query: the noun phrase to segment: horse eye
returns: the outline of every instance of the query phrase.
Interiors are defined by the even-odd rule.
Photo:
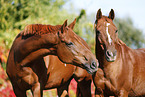
[[[65,44],[68,46],[72,46],[74,44],[71,42]]]
[[[114,32],[117,33],[119,31],[117,30]]]
[[[100,33],[100,31],[96,30],[96,34],[99,35]]]

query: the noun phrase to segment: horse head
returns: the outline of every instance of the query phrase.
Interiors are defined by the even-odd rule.
[[[96,71],[98,66],[98,62],[96,58],[92,53],[87,44],[84,40],[75,33],[74,33],[73,29],[76,21],[76,18],[68,27],[67,24],[67,19],[62,26],[60,31],[58,31],[59,42],[57,48],[57,55],[62,62],[76,65],[77,66],[81,67],[87,70],[87,72],[92,74],[92,73]]]
[[[118,31],[116,27],[113,22],[114,17],[115,17],[114,11],[112,8],[111,10],[108,17],[107,16],[103,16],[101,10],[102,9],[99,9],[96,16],[95,26],[96,36],[96,44],[100,46],[103,51],[104,51],[106,60],[110,62],[115,61],[117,55],[117,51],[115,47],[115,44],[118,40]]]

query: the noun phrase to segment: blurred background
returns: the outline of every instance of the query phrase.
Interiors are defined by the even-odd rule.
[[[69,23],[71,23],[76,17],[77,21],[74,30],[74,31],[86,41],[90,47],[93,53],[94,53],[95,45],[95,39],[94,24],[96,17],[96,13],[99,8],[101,8],[102,12],[104,15],[108,15],[112,7],[113,10],[114,8],[115,14],[115,18],[114,22],[118,29],[119,34],[119,38],[125,42],[129,47],[134,48],[145,48],[145,5],[144,7],[145,1],[143,0],[138,0],[140,1],[132,0],[0,0],[0,65],[0,95],[2,95],[2,97],[14,97],[14,94],[11,85],[7,76],[5,72],[6,66],[7,57],[11,46],[14,39],[19,32],[23,30],[26,25],[31,24],[50,24],[54,25],[63,24],[63,23],[67,18]],[[76,82],[73,79],[70,86],[70,97],[75,97]],[[56,91],[54,88],[53,90],[44,92],[44,97],[56,97]],[[31,97],[31,95],[29,91],[28,93],[29,97]]]

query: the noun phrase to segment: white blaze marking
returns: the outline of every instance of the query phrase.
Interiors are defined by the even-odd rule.
[[[106,31],[108,38],[108,39],[110,46],[112,41],[110,35],[108,31],[108,27],[110,24],[111,23],[107,23],[106,26]]]
[[[66,68],[66,63],[65,66]]]

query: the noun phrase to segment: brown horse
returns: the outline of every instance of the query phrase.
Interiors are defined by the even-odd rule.
[[[103,71],[100,75],[99,73],[94,76],[94,82],[95,84],[100,90],[103,89],[104,95],[106,97],[110,95],[113,95],[121,97],[125,97],[132,96],[130,97],[139,96],[145,96],[145,75],[144,77],[145,71],[145,49],[132,49],[130,48],[118,38],[118,31],[116,27],[113,22],[113,20],[115,16],[113,9],[111,9],[111,10],[108,17],[106,16],[102,16],[102,13],[100,9],[99,9],[96,16],[95,26],[96,36],[96,56],[99,62],[99,66]],[[115,95],[114,90],[118,91],[118,95]]]
[[[85,97],[91,97],[91,85],[92,79],[91,75],[87,73],[87,71],[79,67],[74,66],[69,64],[65,64],[60,61],[57,56],[55,56],[49,55],[44,58],[45,60],[45,64],[47,65],[46,67],[48,68],[47,71],[48,76],[49,74],[48,78],[46,86],[45,84],[45,89],[48,89],[57,88],[58,96],[64,96],[68,95],[68,87],[70,82],[72,78],[75,78],[76,82],[77,80],[79,90],[80,90],[78,94],[77,92],[77,96],[79,96],[80,92],[82,96]]]
[[[66,20],[63,25],[51,26],[53,25],[47,25],[35,24],[26,26],[24,30],[20,33],[18,35],[14,41],[10,51],[9,54],[9,58],[8,56],[6,71],[9,77],[13,87],[15,93],[17,97],[26,97],[26,90],[31,89],[34,97],[38,97],[42,96],[42,90],[46,88],[45,87],[47,83],[48,77],[50,73],[47,74],[47,69],[45,65],[44,58],[44,56],[49,55],[56,55],[62,62],[79,66],[86,69],[89,73],[93,74],[97,69],[98,64],[96,59],[94,55],[93,55],[91,51],[86,45],[85,41],[74,33],[73,30],[72,30],[75,24],[75,21],[73,22],[68,26],[67,25],[67,20]],[[56,80],[59,80],[57,78],[56,76]],[[60,81],[63,83],[63,80]]]

